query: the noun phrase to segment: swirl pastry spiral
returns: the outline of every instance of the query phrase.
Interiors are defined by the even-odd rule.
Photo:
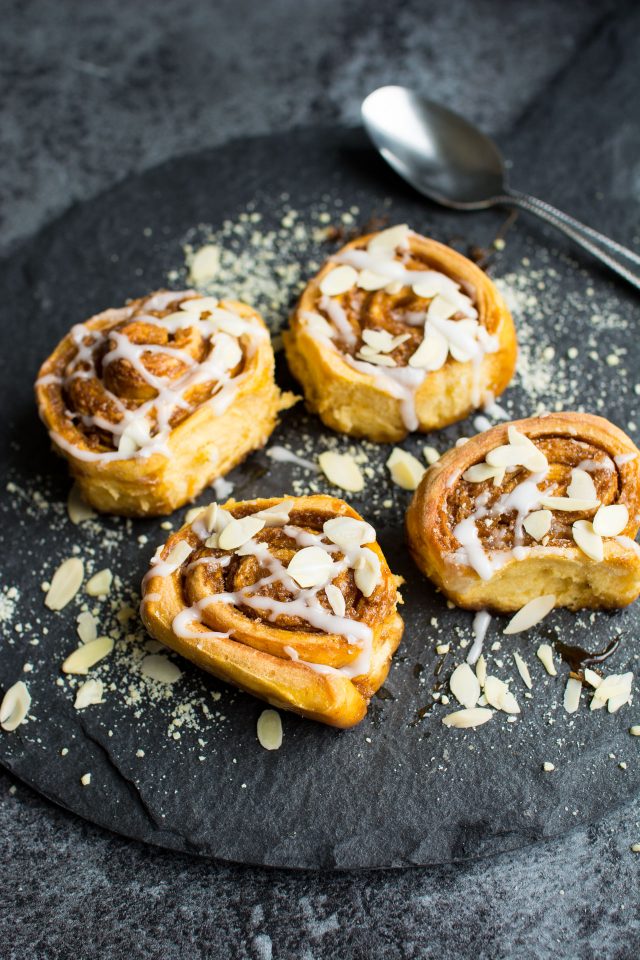
[[[431,431],[458,420],[504,391],[513,374],[516,356],[516,339],[512,318],[499,292],[484,272],[466,258],[450,248],[401,226],[355,239],[330,259],[304,290],[284,339],[289,366],[303,387],[307,403],[331,429],[381,442],[396,442],[412,431]]]
[[[211,505],[175,534],[158,551],[143,582],[142,619],[151,635],[209,672],[274,705],[336,727],[352,727],[365,717],[369,699],[383,682],[402,635],[403,623],[395,608],[398,600],[396,582],[377,543],[374,529],[341,499],[317,495]]]
[[[640,550],[634,539],[640,525],[640,451],[620,429],[601,417],[579,413],[557,413],[497,426],[446,453],[424,476],[408,509],[406,520],[410,548],[418,566],[455,604],[472,609],[486,608],[506,612],[516,610],[535,597],[554,594],[556,605],[574,609],[623,607],[640,595]]]
[[[127,515],[167,514],[197,495],[205,486],[228,471],[254,449],[264,445],[275,425],[278,411],[291,404],[290,397],[281,395],[273,379],[274,360],[268,331],[259,315],[243,303],[201,297],[189,291],[158,291],[118,309],[109,309],[73,326],[42,366],[36,384],[36,396],[41,417],[50,433],[54,448],[67,460],[86,500],[99,510]]]

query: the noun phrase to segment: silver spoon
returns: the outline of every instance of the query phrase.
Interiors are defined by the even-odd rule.
[[[515,206],[537,215],[560,230],[640,290],[640,275],[611,254],[625,258],[629,263],[640,266],[640,256],[634,252],[541,200],[513,190],[507,185],[503,159],[495,143],[459,115],[400,86],[385,86],[373,91],[362,103],[362,117],[369,136],[387,163],[419,192],[442,205],[461,210],[483,209],[498,204]]]

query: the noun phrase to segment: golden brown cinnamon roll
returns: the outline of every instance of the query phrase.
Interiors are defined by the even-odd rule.
[[[109,309],[73,327],[42,366],[35,387],[40,414],[50,433],[54,449],[66,458],[86,500],[98,510],[127,515],[167,514],[196,496],[205,486],[240,462],[250,451],[264,445],[275,426],[278,411],[291,404],[288,396],[282,397],[273,379],[274,360],[269,335],[259,314],[243,303],[199,297],[194,291],[158,291],[118,309]]]
[[[622,431],[603,418],[582,413],[557,413],[497,426],[446,453],[424,476],[409,507],[406,520],[410,548],[418,566],[455,604],[472,609],[486,607],[498,611],[515,611],[537,596],[554,595],[556,605],[572,609],[625,607],[640,595],[640,550],[634,539],[640,525],[640,451]]]
[[[395,606],[398,600],[396,582],[376,541],[375,530],[341,499],[320,495],[210,505],[159,548],[143,584],[142,618],[152,636],[211,673],[277,706],[336,727],[352,727],[365,716],[369,699],[384,681],[404,628]]]
[[[402,225],[355,239],[330,259],[304,290],[284,339],[289,366],[303,388],[308,405],[332,429],[377,441],[399,441],[411,431],[432,431],[458,420],[505,390],[513,374],[516,356],[516,340],[512,318],[501,296],[486,274],[463,255]]]

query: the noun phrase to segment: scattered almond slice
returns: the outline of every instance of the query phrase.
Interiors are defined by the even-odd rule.
[[[333,565],[333,561],[330,555],[323,548],[316,546],[308,546],[298,551],[292,558],[287,568],[287,573],[303,589],[323,584],[332,578],[330,576]]]
[[[196,506],[189,509],[185,515],[184,520],[184,524],[190,525],[204,512],[204,508],[200,506]],[[218,506],[216,504],[211,506]]]
[[[193,547],[185,540],[179,540],[172,548],[163,563],[175,567],[175,569],[179,568],[190,555],[193,551]]]
[[[388,283],[388,277],[385,276],[368,269],[364,269],[358,274],[357,283],[358,287],[367,291],[374,291],[385,287]]]
[[[512,635],[529,629],[544,619],[553,608],[555,604],[556,599],[555,595],[545,595],[533,599],[523,606],[511,619],[503,632],[506,635]]]
[[[459,307],[444,295],[438,292],[432,299],[427,311],[427,320],[446,320],[450,318],[459,311]],[[460,320],[457,325],[461,329],[469,329],[468,327],[460,326],[460,324],[465,324],[465,320]],[[471,321],[474,325],[474,330],[477,325],[477,321]],[[455,347],[452,343],[452,352]]]
[[[555,765],[549,761],[545,761],[542,766],[544,771],[547,772],[553,772],[555,769]]]
[[[182,676],[182,672],[177,665],[161,654],[149,654],[142,659],[140,666],[141,672],[144,676],[161,683],[165,683],[170,685],[178,681]]]
[[[289,522],[291,510],[293,506],[293,500],[283,500],[281,502],[257,512],[253,516],[258,519],[264,520],[267,527],[280,526]]]
[[[583,670],[585,680],[589,685],[595,689],[601,685],[603,679],[600,674],[591,669],[587,667]]]
[[[475,668],[476,676],[482,689],[486,681],[487,673],[487,669],[485,657],[481,654],[476,662]]]
[[[80,639],[84,644],[94,641],[97,637],[97,623],[93,615],[88,611],[82,611],[77,618],[77,632]]]
[[[84,709],[89,706],[99,704],[103,702],[103,694],[104,690],[102,680],[90,678],[81,684],[77,689],[74,704],[75,709],[79,710]]]
[[[600,504],[600,500],[581,499],[569,497],[553,496],[542,496],[540,502],[543,507],[551,510],[555,510],[567,512],[586,512],[592,510],[596,510]]]
[[[598,499],[594,482],[591,475],[586,471],[580,468],[573,468],[571,472],[571,481],[567,489],[567,497],[572,498],[594,501]]]
[[[86,593],[91,596],[105,596],[109,593],[113,579],[113,575],[110,569],[103,569],[92,576],[85,586]]]
[[[31,698],[28,689],[23,681],[18,681],[5,691],[0,708],[0,725],[6,732],[12,732],[26,720],[31,706]]]
[[[632,690],[633,672],[617,675],[613,674],[604,678],[594,691],[590,707],[591,710],[600,709],[606,705],[610,713],[616,712],[620,707],[629,702]]]
[[[480,684],[477,677],[471,668],[466,662],[456,667],[453,672],[449,681],[449,686],[452,693],[465,709],[471,709],[475,707],[480,696],[481,691]]]
[[[386,353],[393,349],[394,341],[392,334],[385,330],[364,329],[362,332],[362,338],[366,345],[371,348],[377,353]]]
[[[538,541],[542,540],[550,530],[552,519],[552,511],[545,509],[534,511],[527,516],[523,523],[524,530],[534,539]]]
[[[536,654],[543,665],[547,673],[551,676],[557,676],[557,671],[553,659],[553,652],[551,646],[548,644],[540,644],[536,652]]]
[[[351,492],[360,492],[364,487],[364,479],[358,465],[350,454],[341,454],[334,451],[325,451],[319,455],[318,460],[321,469],[330,483]]]
[[[364,521],[349,517],[340,516],[326,521],[323,525],[323,532],[334,544],[346,550],[360,547],[365,544],[374,542],[376,538],[375,531],[372,526]]]
[[[640,736],[640,725],[632,725],[629,729],[630,736],[631,735],[635,737]]]
[[[242,546],[265,527],[265,520],[252,516],[247,516],[245,517],[232,519],[228,525],[223,529],[218,538],[218,545],[221,550],[234,550]]]
[[[515,715],[520,713],[520,708],[515,697],[510,691],[506,683],[498,678],[493,676],[487,676],[485,680],[484,689],[484,694],[489,704],[499,710],[510,714]]]
[[[381,567],[378,555],[373,551],[366,547],[361,550],[354,567],[354,577],[356,585],[361,592],[366,598],[370,597],[376,588],[380,580]]]
[[[585,555],[596,562],[601,562],[604,557],[604,544],[601,536],[596,533],[591,522],[586,520],[578,520],[573,523],[572,528],[573,538],[576,544]]]
[[[476,707],[471,709],[465,709],[454,712],[444,717],[442,721],[445,726],[462,729],[474,728],[483,724],[490,720],[493,715],[493,711],[489,709],[480,707]]]
[[[86,675],[91,668],[111,653],[114,647],[114,641],[110,637],[102,636],[77,648],[65,660],[62,665],[62,672],[70,674]]]
[[[431,446],[425,446],[423,449],[423,455],[425,460],[430,467],[437,462],[440,458],[440,454],[438,450]]]
[[[405,247],[407,243],[410,231],[407,224],[399,224],[386,229],[374,235],[367,245],[367,251],[373,255],[392,256],[398,247]]]
[[[494,479],[500,473],[504,472],[502,468],[492,466],[485,462],[483,462],[471,466],[463,473],[462,477],[466,482],[475,483],[483,482],[489,479]]]
[[[426,470],[422,463],[414,456],[401,448],[395,447],[387,460],[387,466],[390,471],[393,481],[402,488],[408,490],[415,490],[419,484]]]
[[[55,572],[51,581],[51,585],[45,597],[45,605],[50,609],[56,611],[63,609],[73,598],[81,587],[84,574],[84,567],[82,561],[76,557],[72,557],[62,563]]]
[[[277,711],[270,709],[262,711],[257,722],[257,737],[260,744],[265,750],[276,750],[280,748],[283,738],[282,724],[280,715]]]
[[[320,283],[320,291],[323,295],[330,296],[337,296],[347,292],[354,287],[358,279],[358,273],[354,268],[348,265],[342,265],[334,268],[327,274],[325,275]]]
[[[212,244],[206,244],[196,251],[190,259],[189,270],[189,280],[195,287],[204,286],[212,280],[218,272],[220,263],[220,248]],[[188,300],[187,303],[194,303],[194,300]]]
[[[420,344],[408,361],[410,367],[432,371],[439,370],[446,362],[449,351],[449,342],[441,333],[429,325],[425,329],[425,336]]]
[[[346,610],[346,605],[344,596],[338,587],[334,584],[327,584],[325,591],[328,601],[334,614],[339,617],[344,617]]]
[[[67,502],[67,510],[70,521],[74,524],[79,524],[86,520],[96,517],[96,513],[87,503],[82,496],[79,486],[74,482],[70,490]]]
[[[582,685],[580,680],[569,676],[565,689],[563,701],[563,705],[566,712],[570,714],[575,713],[579,707]]]
[[[394,280],[386,284],[385,289],[384,287],[385,292],[393,296],[399,293],[403,288],[403,282],[398,280]]]
[[[626,504],[613,504],[600,506],[593,519],[593,528],[595,533],[603,537],[614,537],[620,535],[627,526],[629,518],[629,512]]]
[[[528,665],[517,651],[514,651],[513,656],[518,672],[526,687],[531,690],[533,685]]]
[[[379,366],[383,366],[391,368],[397,366],[396,361],[391,357],[385,354],[377,353],[372,350],[370,352],[362,348],[360,352],[356,355],[356,358],[368,363]]]
[[[336,332],[329,322],[318,313],[306,312],[303,317],[306,328],[312,336],[316,336],[325,337],[330,339],[334,336]]]

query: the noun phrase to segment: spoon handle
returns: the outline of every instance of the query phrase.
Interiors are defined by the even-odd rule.
[[[640,289],[640,273],[631,269],[623,262],[612,255],[613,252],[626,259],[628,263],[640,266],[640,255],[557,209],[544,201],[515,191],[511,191],[502,198],[505,203],[515,205],[538,216],[566,234],[577,243],[637,288]]]

